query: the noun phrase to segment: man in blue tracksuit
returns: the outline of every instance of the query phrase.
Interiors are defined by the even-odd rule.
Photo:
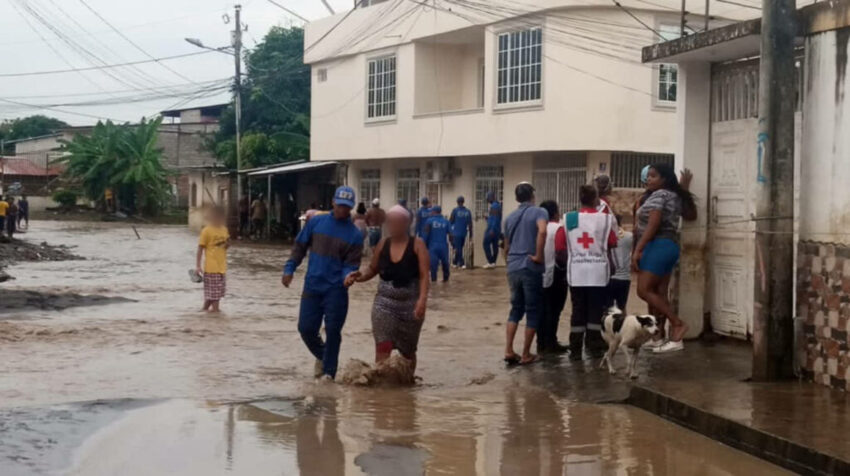
[[[421,198],[421,206],[416,214],[415,227],[415,232],[416,236],[424,239],[424,227],[427,221],[430,219],[431,215],[430,200],[426,197]]]
[[[470,210],[464,206],[465,200],[463,196],[459,196],[457,200],[458,205],[452,212],[450,216],[452,243],[455,251],[455,255],[451,265],[464,269],[466,268],[463,251],[467,235],[472,239],[473,225],[472,214]]]
[[[487,193],[486,199],[489,205],[486,228],[483,243],[485,255],[487,263],[483,268],[495,268],[497,258],[499,254],[499,243],[501,235],[502,213],[502,208],[500,203],[496,199],[496,194],[491,191]]]
[[[309,251],[309,261],[300,306],[298,330],[309,350],[317,359],[315,376],[333,380],[337,370],[342,328],[345,322],[348,308],[348,291],[344,283],[346,277],[357,272],[360,265],[363,247],[363,235],[350,219],[351,211],[355,204],[355,194],[353,188],[342,186],[335,191],[332,214],[318,215],[309,220],[298,235],[289,260],[285,264],[282,280],[284,286],[289,288],[295,271]],[[327,341],[322,341],[320,330],[324,320]]]
[[[441,214],[442,211],[440,206],[434,206],[431,210],[432,214],[425,224],[424,229],[424,240],[428,248],[430,257],[430,262],[431,280],[436,282],[438,265],[442,265],[443,275],[443,281],[447,282],[449,278],[449,255],[448,240],[451,224]]]

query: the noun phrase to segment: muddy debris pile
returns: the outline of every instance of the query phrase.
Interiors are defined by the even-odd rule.
[[[27,241],[15,239],[11,239],[5,236],[0,236],[0,282],[10,279],[10,276],[4,273],[3,269],[8,266],[20,261],[59,261],[83,259],[69,251],[68,247],[62,245],[56,246],[50,245],[45,242],[38,244],[34,244]]]
[[[407,386],[416,384],[413,362],[399,355],[393,355],[388,359],[378,364],[374,367],[358,359],[351,359],[342,370],[341,380],[345,385],[368,386]]]

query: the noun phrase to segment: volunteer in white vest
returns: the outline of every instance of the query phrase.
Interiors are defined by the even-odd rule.
[[[541,322],[538,328],[537,341],[538,353],[542,354],[563,353],[567,351],[568,347],[559,343],[557,335],[561,314],[565,305],[568,292],[568,286],[566,276],[566,235],[563,227],[560,223],[561,219],[558,204],[552,200],[541,202],[540,207],[547,211],[549,219],[544,250],[543,303],[543,312]]]
[[[565,225],[567,232],[567,277],[570,287],[573,308],[571,322],[570,345],[570,356],[572,360],[581,360],[583,356],[583,348],[587,347],[588,355],[592,358],[601,357],[608,348],[601,336],[601,323],[608,301],[607,287],[611,276],[611,264],[609,258],[609,250],[617,246],[616,225],[614,217],[610,214],[597,211],[597,191],[593,185],[584,185],[579,189],[580,210],[565,214]]]

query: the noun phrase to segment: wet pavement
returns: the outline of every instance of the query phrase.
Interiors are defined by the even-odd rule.
[[[669,474],[681,475],[784,474],[779,468],[626,405],[593,403],[623,401],[630,387],[622,375],[612,378],[589,362],[573,364],[557,358],[529,368],[504,369],[501,358],[507,295],[503,270],[456,273],[451,284],[434,286],[420,344],[420,385],[410,389],[360,388],[314,383],[310,377],[312,361],[295,329],[302,272],[288,291],[279,285],[280,270],[288,251],[281,247],[242,245],[231,248],[227,295],[221,316],[200,313],[202,288],[190,282],[185,271],[193,266],[196,236],[183,227],[141,226],[138,240],[130,227],[122,224],[35,222],[25,239],[72,245],[85,261],[26,263],[11,268],[18,279],[0,288],[22,292],[92,294],[133,300],[89,307],[13,310],[0,317],[0,474],[318,474],[505,474]],[[352,358],[372,360],[370,313],[374,282],[351,291],[351,308],[343,337],[342,364]],[[639,368],[645,372],[656,363],[643,356]]]

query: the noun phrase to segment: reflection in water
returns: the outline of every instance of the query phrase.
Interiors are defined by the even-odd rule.
[[[344,474],[345,458],[343,446],[338,429],[338,423],[336,408],[336,399],[330,398],[317,398],[302,417],[298,419],[296,426],[297,459],[299,468],[303,476],[313,476],[340,475]]]

